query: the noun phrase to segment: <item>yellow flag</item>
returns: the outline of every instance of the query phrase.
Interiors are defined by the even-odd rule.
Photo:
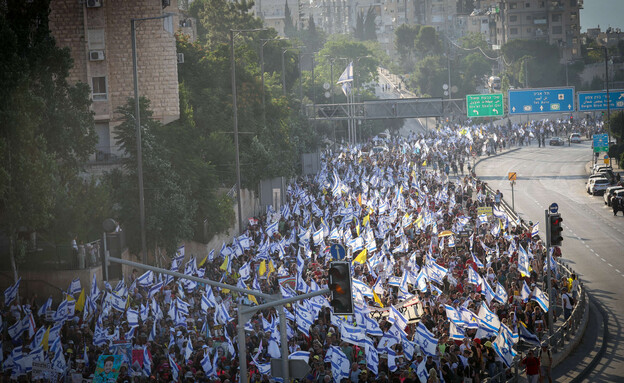
[[[267,268],[266,267],[266,262],[264,259],[261,263],[259,268],[259,272],[260,276],[263,276],[266,272]]]
[[[75,310],[78,311],[82,312],[84,308],[85,302],[85,294],[84,287],[81,291],[81,292],[75,306]]]
[[[48,351],[49,345],[48,347],[48,342],[50,330],[51,326],[48,326],[47,330],[45,331],[44,335],[40,344],[45,349],[43,350]]]
[[[203,259],[198,265],[197,267],[202,267],[207,260],[208,255],[206,255]]]
[[[422,164],[422,166],[427,166],[427,162],[425,159]]]
[[[248,294],[248,299],[253,302],[257,305],[258,305],[258,302],[255,296],[250,294]],[[250,290],[249,287],[248,290]]]
[[[368,215],[363,218],[362,222],[362,226],[365,227],[368,225],[370,218],[370,212]]]
[[[359,221],[356,226],[356,231],[358,237],[360,234],[360,226]]]
[[[272,260],[270,260],[268,264],[268,267],[269,275],[274,272],[275,272],[275,270]]]
[[[362,197],[361,192],[358,196],[358,202],[361,207],[362,204]]]
[[[384,306],[380,299],[378,295],[373,291],[373,295],[374,301],[378,303],[382,309]]]
[[[229,255],[225,257],[224,261],[220,267],[221,270],[225,271],[227,270],[227,266],[229,257]]]
[[[360,253],[353,261],[353,263],[358,262],[361,264],[365,263],[367,259],[367,249],[365,249],[360,252]]]

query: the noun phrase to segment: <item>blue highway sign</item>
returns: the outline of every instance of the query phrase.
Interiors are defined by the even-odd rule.
[[[607,110],[607,91],[590,91],[588,92],[578,92],[578,111],[586,111]],[[624,109],[624,90],[613,90],[609,92],[609,105],[610,109]]]
[[[551,214],[556,214],[558,211],[558,204],[554,203],[553,203],[549,206],[549,210]]]
[[[593,137],[593,151],[596,153],[603,152],[607,152],[608,150],[608,136],[607,132],[602,134],[594,134]]]
[[[574,105],[574,87],[568,87],[566,88],[543,88],[535,89],[513,90],[508,90],[509,98],[509,114],[530,114],[543,113],[566,112],[572,112],[575,110]]]

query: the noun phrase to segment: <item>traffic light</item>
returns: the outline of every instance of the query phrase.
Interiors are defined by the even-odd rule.
[[[562,233],[563,232],[562,223],[563,219],[562,219],[560,214],[556,213],[549,216],[549,222],[550,242],[550,246],[560,246],[563,240]]]
[[[329,287],[331,291],[331,305],[333,308],[335,314],[353,314],[353,305],[351,279],[350,266],[349,262],[339,261],[331,263],[329,271]]]

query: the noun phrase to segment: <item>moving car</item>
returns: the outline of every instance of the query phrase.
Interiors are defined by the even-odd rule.
[[[590,194],[595,195],[593,196],[604,193],[606,189],[610,184],[609,180],[605,178],[597,178],[590,186]]]
[[[573,143],[581,143],[581,135],[578,133],[572,133],[570,136],[570,142]]]
[[[606,189],[603,196],[604,202],[606,205],[611,206],[611,201],[614,195],[619,191],[624,190],[624,186],[610,186],[606,188]]]
[[[551,146],[563,146],[564,144],[564,140],[559,137],[554,137],[550,139],[549,144]]]

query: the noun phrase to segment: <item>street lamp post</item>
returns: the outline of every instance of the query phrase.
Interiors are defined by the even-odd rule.
[[[603,46],[604,51],[605,61],[605,81],[607,104],[607,119],[608,123],[607,128],[608,137],[607,150],[607,155],[610,148],[610,100],[609,83],[608,60],[608,49],[606,45]],[[611,167],[611,156],[609,156],[609,164]]]
[[[133,74],[135,113],[135,126],[136,134],[137,156],[137,170],[139,194],[139,209],[142,262],[147,264],[147,249],[145,223],[145,207],[144,194],[143,175],[142,152],[141,134],[140,111],[138,80],[137,51],[136,44],[136,23],[139,21],[162,19],[173,16],[173,13],[167,13],[159,16],[140,18],[131,18],[131,40],[132,52]]]
[[[262,31],[267,29],[250,29],[248,30],[230,30],[230,47],[231,55],[230,59],[231,63],[231,80],[233,104],[233,120],[234,136],[235,154],[236,176],[238,215],[239,233],[243,231],[241,188],[240,163],[238,135],[237,101],[236,82],[235,56],[234,43],[235,34]],[[241,366],[241,377],[244,366]]]

